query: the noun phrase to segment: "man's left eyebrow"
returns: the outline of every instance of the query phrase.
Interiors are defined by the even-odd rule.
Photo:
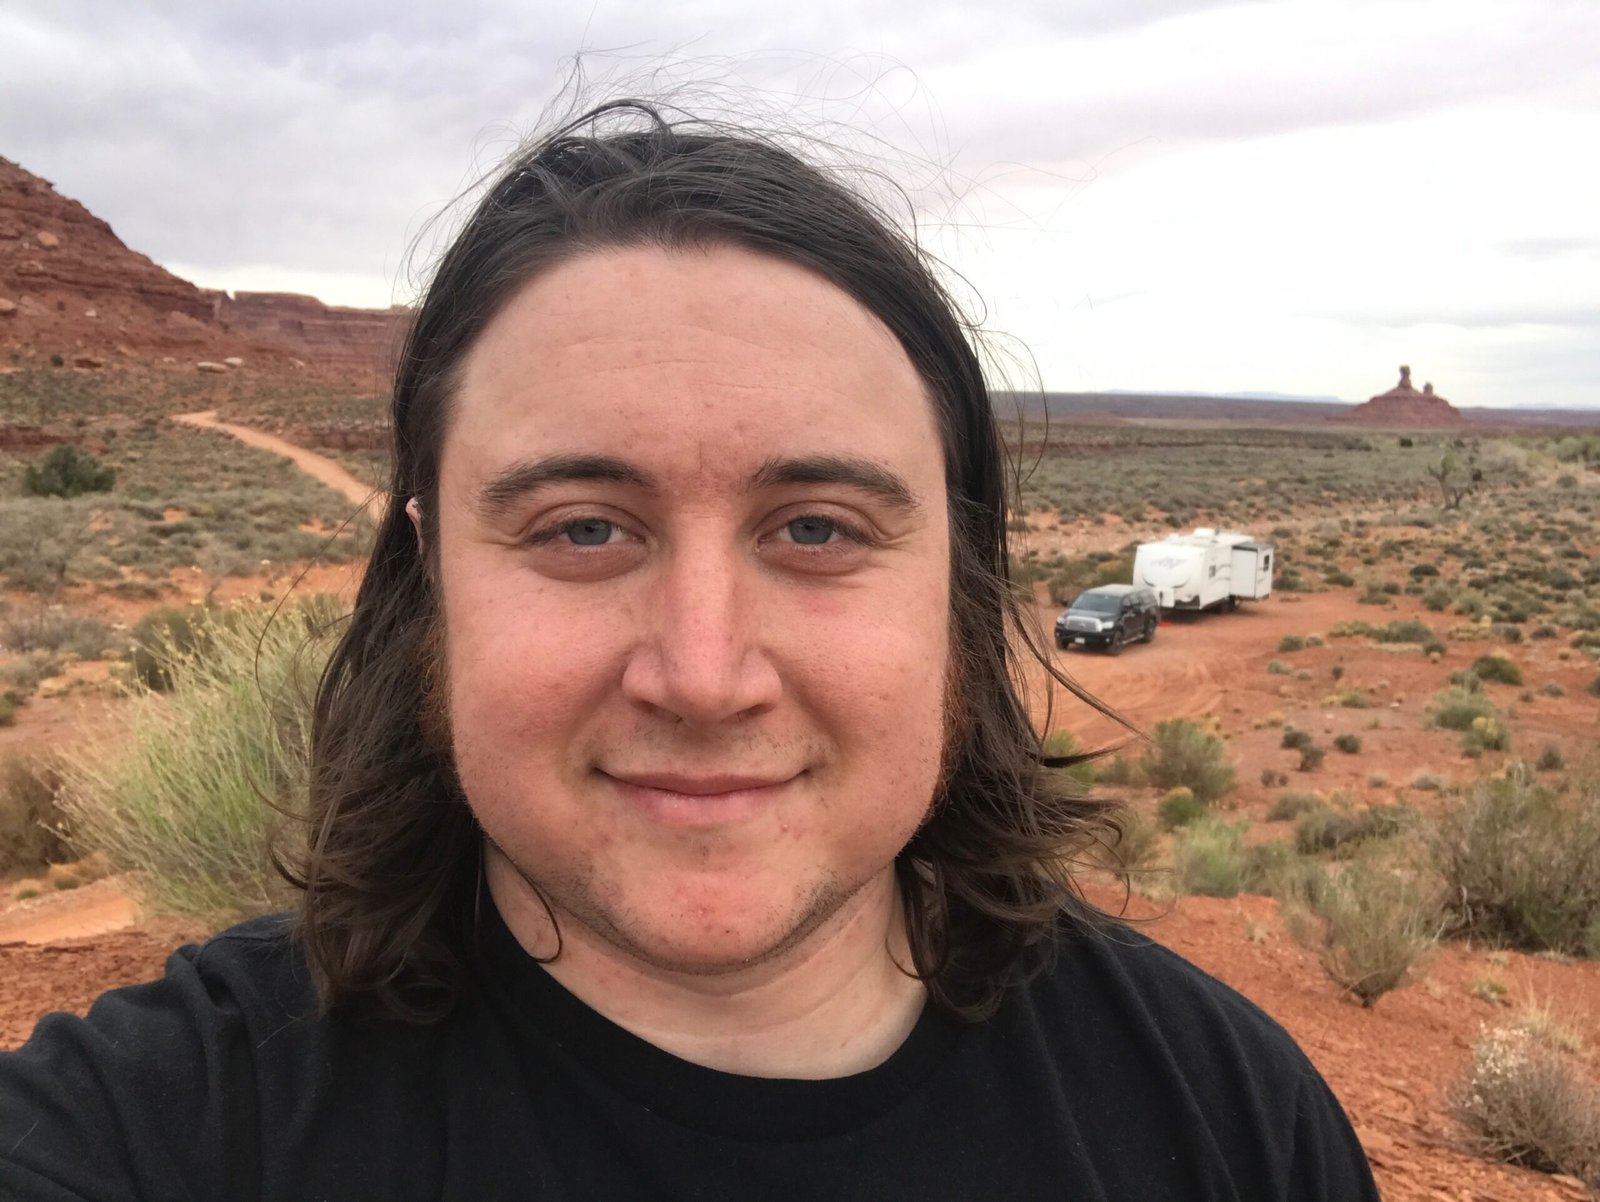
[[[919,505],[910,488],[898,475],[871,460],[847,456],[814,456],[808,457],[770,459],[751,476],[748,486],[752,491],[775,486],[829,484],[842,485],[863,491],[891,507],[909,512],[918,509]]]

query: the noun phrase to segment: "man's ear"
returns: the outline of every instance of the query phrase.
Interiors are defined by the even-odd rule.
[[[411,496],[405,504],[405,511],[413,527],[419,552],[424,551],[422,513],[420,503],[417,497]]]

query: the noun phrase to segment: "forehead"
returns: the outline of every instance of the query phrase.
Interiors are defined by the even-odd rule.
[[[744,472],[774,454],[838,453],[886,460],[930,489],[942,481],[942,455],[934,411],[922,381],[896,337],[870,311],[817,274],[785,261],[737,248],[674,250],[648,247],[589,252],[542,273],[519,290],[479,337],[464,361],[444,446],[441,476],[479,473],[526,453],[626,452],[650,460],[663,475],[690,474],[704,483],[720,474]]]

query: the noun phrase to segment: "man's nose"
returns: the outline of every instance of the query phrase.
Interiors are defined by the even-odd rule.
[[[756,612],[760,568],[734,548],[700,547],[669,554],[650,578],[645,628],[624,672],[623,691],[629,699],[690,723],[710,725],[771,707],[781,694],[782,682],[769,650],[761,613]]]

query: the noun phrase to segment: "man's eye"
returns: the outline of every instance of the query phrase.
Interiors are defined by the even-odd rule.
[[[612,540],[616,527],[613,523],[599,519],[584,519],[567,524],[561,528],[560,533],[564,533],[573,544],[584,546],[602,545]]]
[[[839,532],[837,524],[825,518],[810,516],[795,519],[786,524],[786,528],[789,537],[794,543],[804,545],[819,545],[826,544],[834,533]]]

